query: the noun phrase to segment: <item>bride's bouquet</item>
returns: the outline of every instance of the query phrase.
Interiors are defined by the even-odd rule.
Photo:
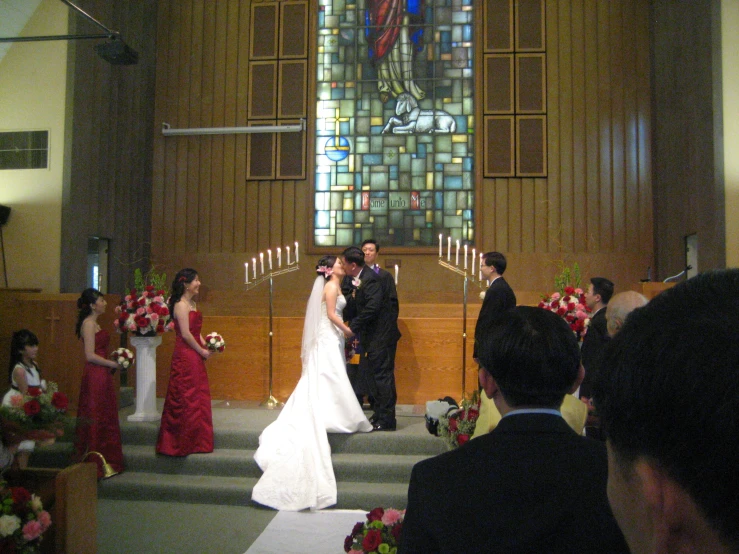
[[[225,341],[219,333],[213,332],[208,334],[205,338],[205,345],[210,351],[217,352],[223,352],[225,349]]]
[[[405,510],[385,509],[379,506],[368,513],[366,522],[357,522],[349,535],[345,537],[344,551],[350,554],[355,554],[384,552],[390,554],[397,552],[400,542]]]
[[[124,370],[130,367],[134,360],[134,356],[132,352],[128,349],[124,348],[118,348],[111,353],[110,358],[114,361],[118,363]]]

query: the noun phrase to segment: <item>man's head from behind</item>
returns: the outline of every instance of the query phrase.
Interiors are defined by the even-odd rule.
[[[498,315],[477,339],[480,365],[480,381],[488,397],[493,399],[501,412],[520,407],[560,408],[564,395],[578,385],[583,375],[580,369],[580,353],[575,335],[562,318],[551,312],[537,307],[520,306],[512,310]]]
[[[626,291],[614,295],[608,304],[606,312],[607,329],[610,336],[614,336],[622,327],[628,315],[635,309],[646,305],[648,301],[645,296],[634,291]]]
[[[739,552],[739,270],[727,270],[701,274],[657,296],[644,307],[635,310],[607,348],[594,389],[595,402],[608,438],[609,458],[609,497],[615,514],[633,552]]]

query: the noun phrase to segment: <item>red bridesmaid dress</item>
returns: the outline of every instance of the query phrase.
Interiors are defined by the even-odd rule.
[[[76,437],[75,446],[78,457],[82,458],[88,450],[100,452],[115,471],[120,472],[124,471],[121,434],[118,415],[117,396],[114,379],[109,368],[88,361],[84,367],[78,404]],[[107,359],[110,336],[106,330],[99,330],[95,335],[95,354]],[[103,477],[103,466],[99,456],[92,455],[86,460],[94,460],[98,467],[98,479]]]
[[[176,340],[172,359],[170,378],[162,416],[160,430],[156,448],[157,453],[173,456],[185,456],[192,453],[208,453],[213,451],[213,432],[210,390],[204,360],[182,337],[177,320],[175,319]],[[202,314],[198,311],[189,311],[189,325],[191,334],[200,345]]]

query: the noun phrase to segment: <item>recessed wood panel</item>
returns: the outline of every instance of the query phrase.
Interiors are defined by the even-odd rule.
[[[274,169],[276,133],[253,133],[248,135],[247,148],[247,171],[246,180],[253,180],[274,179],[275,175]],[[273,121],[267,122],[258,122],[256,125],[273,125],[277,123]]]
[[[251,59],[275,58],[277,54],[278,22],[278,3],[252,4],[251,45]]]
[[[277,140],[277,154],[278,166],[277,179],[304,179],[306,171],[306,159],[305,154],[306,140],[306,136],[304,132],[297,133],[279,133]],[[300,121],[283,121],[282,124],[296,124]]]
[[[308,1],[302,1],[300,2],[286,2],[281,4],[280,23],[280,58],[293,58],[298,57],[302,58],[307,57],[308,17]]]
[[[279,62],[279,90],[278,111],[279,117],[293,117],[302,118],[306,116],[307,61],[302,60],[300,61],[283,61]]]
[[[484,89],[485,113],[512,113],[514,105],[514,93],[513,89],[514,75],[514,63],[513,55],[509,54],[501,55],[485,55],[485,85]]]
[[[485,172],[486,176],[494,176],[499,175],[506,176],[513,175],[514,171],[514,121],[513,117],[499,116],[489,116],[485,118],[485,143],[487,147],[485,153]]]
[[[542,112],[546,111],[545,68],[545,56],[541,54],[516,55],[517,70],[516,74],[517,78],[517,82],[516,111],[519,113]]]
[[[545,33],[544,0],[516,0],[516,48],[519,51],[530,50],[543,50],[545,47]]]
[[[546,173],[546,158],[545,154],[546,128],[546,119],[542,116],[519,116],[517,120],[517,174],[531,176],[544,176]]]
[[[485,52],[496,51],[511,51],[513,48],[513,2],[510,0],[486,0],[484,6],[484,28]]]
[[[276,117],[277,95],[277,62],[255,62],[250,65],[249,108],[248,115],[250,119],[261,118],[268,118],[273,119]]]

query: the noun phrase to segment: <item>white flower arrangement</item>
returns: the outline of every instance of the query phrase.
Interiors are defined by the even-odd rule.
[[[205,346],[211,351],[223,352],[225,349],[225,341],[220,334],[213,332],[208,334],[205,338]]]

